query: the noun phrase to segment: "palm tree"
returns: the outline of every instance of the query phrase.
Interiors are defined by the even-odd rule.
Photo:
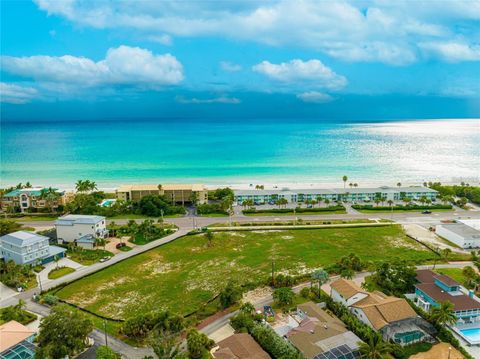
[[[398,182],[397,185],[397,187],[401,187],[402,183],[401,185],[401,182]]]
[[[41,192],[40,198],[46,201],[47,207],[48,208],[49,208],[51,212],[54,212],[54,204],[56,204],[58,199],[60,195],[56,190],[51,187],[47,188],[49,189],[43,189]]]
[[[330,202],[330,201],[328,198],[324,200],[324,202],[328,207],[328,205]]]
[[[457,318],[454,311],[454,306],[450,301],[440,302],[440,307],[436,307],[432,308],[431,313],[431,319],[435,322],[441,326],[449,325],[453,325],[457,322]]]
[[[354,183],[354,186],[355,188],[358,187],[358,183]]]
[[[387,203],[388,203],[391,208],[392,206],[394,202],[394,201],[390,199],[390,200],[387,201]]]
[[[448,260],[448,258],[452,252],[453,251],[449,248],[445,248],[442,252],[443,252],[443,257],[444,255],[445,260]]]
[[[317,195],[316,198],[317,204],[318,202],[319,207],[321,206],[321,202],[323,201],[322,197],[319,195]]]
[[[353,183],[350,182],[349,185],[350,189],[351,188],[353,187]]]
[[[328,280],[329,276],[327,272],[322,268],[315,270],[311,275],[311,282],[316,281],[318,282],[318,293],[320,296],[320,293],[321,285],[325,283]]]
[[[360,344],[359,349],[361,354],[360,358],[369,359],[382,359],[387,358],[391,350],[391,345],[383,341],[380,335],[376,334],[372,334],[367,341]]]
[[[344,183],[344,188],[345,190],[347,179],[348,181],[348,178],[345,174],[342,178],[342,179]]]

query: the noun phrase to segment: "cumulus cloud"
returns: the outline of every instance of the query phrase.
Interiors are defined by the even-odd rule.
[[[14,84],[7,83],[1,82],[0,85],[0,102],[6,103],[17,104],[24,104],[29,102],[37,96],[39,92],[35,88],[22,86]]]
[[[238,64],[236,64],[226,61],[223,61],[219,63],[222,69],[223,70],[229,72],[237,72],[242,70],[242,66]]]
[[[215,103],[228,104],[240,104],[241,102],[238,98],[225,96],[221,96],[213,98],[206,99],[190,98],[186,98],[182,96],[176,96],[176,101],[183,104],[211,104]]]
[[[347,83],[347,79],[343,76],[337,74],[319,60],[315,59],[304,61],[299,59],[295,59],[288,62],[283,62],[279,64],[274,64],[268,61],[263,61],[257,65],[253,66],[253,70],[266,76],[274,80],[287,83],[310,83],[317,87],[321,87],[331,89],[339,89],[344,87]]]
[[[428,42],[426,43],[421,43],[419,46],[429,54],[435,57],[439,57],[449,62],[472,61],[480,61],[480,45],[469,45],[465,43],[459,42]]]
[[[194,1],[144,2],[132,1],[36,0],[38,7],[51,15],[61,16],[80,25],[98,28],[124,28],[138,30],[147,36],[163,34],[186,37],[201,36],[215,36],[259,42],[275,46],[293,45],[315,50],[346,61],[377,61],[395,65],[409,64],[419,59],[418,43],[432,41],[448,42],[458,32],[464,33],[465,38],[477,39],[479,35],[480,1],[440,1],[416,2],[414,7],[410,0],[386,1],[379,0],[363,1],[348,0],[331,2],[312,0],[291,1],[287,0],[273,0],[266,2],[243,1],[203,2]],[[466,45],[471,47],[474,40],[469,40]]]
[[[89,58],[67,55],[58,57],[50,56],[38,56],[22,57],[2,56],[1,61],[2,69],[13,74],[35,79],[36,81],[50,83],[69,84],[86,87],[116,85],[138,86],[157,89],[166,86],[177,84],[183,80],[183,65],[171,54],[157,55],[148,50],[135,47],[121,46],[117,48],[110,48],[107,53],[105,59],[96,62]]]
[[[298,98],[305,102],[320,103],[325,103],[333,101],[334,99],[333,97],[325,93],[317,92],[319,91],[309,91],[297,95],[297,99]]]

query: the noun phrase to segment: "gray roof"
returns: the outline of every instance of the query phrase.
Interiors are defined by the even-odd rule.
[[[75,215],[69,214],[71,215],[66,215],[61,217],[56,220],[55,225],[69,225],[71,226],[75,224],[95,224],[103,220],[105,220],[105,217],[101,216],[89,215]]]
[[[28,246],[45,240],[49,241],[49,238],[32,232],[24,231],[17,231],[0,237],[0,242],[7,243],[20,247]]]
[[[63,253],[67,251],[65,248],[60,247],[52,245],[50,245],[49,248],[49,257]]]
[[[449,231],[461,236],[465,239],[477,240],[480,241],[480,231],[463,223],[455,223],[451,224],[446,224],[438,225]]]
[[[377,193],[375,192],[388,193],[413,192],[420,193],[438,193],[434,190],[426,187],[416,186],[418,187],[392,187],[382,186],[384,187],[366,188],[346,188],[318,189],[311,188],[305,189],[290,189],[286,188],[280,189],[273,189],[261,190],[255,189],[239,190],[235,190],[234,193],[236,196],[243,195],[270,195],[277,194],[281,195],[302,194],[324,194],[367,193]]]
[[[95,239],[91,234],[87,234],[82,236],[75,241],[78,243],[95,243]]]

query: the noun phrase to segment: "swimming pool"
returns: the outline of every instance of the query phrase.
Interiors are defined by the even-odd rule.
[[[465,337],[468,342],[473,343],[480,343],[480,327],[477,328],[461,329],[459,329],[459,331],[463,337]]]
[[[112,204],[116,202],[116,199],[106,199],[101,202],[100,206],[104,207],[108,207],[112,205]]]

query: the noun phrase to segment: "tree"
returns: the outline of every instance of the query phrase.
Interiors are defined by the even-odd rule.
[[[467,266],[463,268],[462,273],[465,278],[465,285],[469,288],[474,288],[476,291],[476,287],[478,284],[480,277],[476,272],[471,266]]]
[[[173,333],[163,329],[159,330],[154,330],[151,336],[149,341],[156,355],[160,359],[173,359],[178,358],[180,351],[180,342],[178,333]]]
[[[96,359],[120,359],[121,355],[109,347],[105,346],[100,346],[96,349],[95,353]]]
[[[279,198],[276,203],[279,207],[284,206],[285,208],[288,203],[288,200],[285,198]]]
[[[345,190],[347,179],[348,181],[348,178],[345,174],[342,178],[342,179],[344,183],[344,188]]]
[[[401,182],[398,182],[397,185],[397,187],[401,187],[402,183],[401,185]]]
[[[39,348],[36,353],[36,358],[62,358],[66,356],[73,356],[79,353],[86,347],[86,337],[93,330],[93,325],[92,321],[79,311],[65,304],[60,304],[52,307],[50,314],[42,319],[40,326],[40,331],[37,340]]]
[[[255,313],[255,308],[253,304],[249,302],[245,302],[247,303],[243,303],[240,308],[240,312],[247,314],[253,315],[254,311]]]
[[[45,200],[48,209],[52,212],[54,212],[54,209],[60,195],[56,190],[51,187],[47,188],[49,189],[43,189],[41,192],[40,198],[44,200]]]
[[[388,358],[391,348],[389,344],[384,342],[379,334],[371,334],[367,341],[360,344],[359,349],[361,354],[360,358],[369,359],[383,359]]]
[[[293,300],[295,295],[292,289],[288,287],[284,287],[282,288],[278,288],[273,291],[273,295],[272,296],[274,300],[278,305],[283,306],[289,305],[293,303]]]
[[[212,348],[215,344],[213,340],[209,339],[205,334],[199,332],[195,329],[190,329],[187,335],[187,345],[189,358],[194,359],[199,359],[208,358],[208,350]]]
[[[240,300],[242,294],[241,291],[238,286],[235,286],[233,282],[228,282],[226,287],[224,289],[220,294],[219,299],[221,304],[223,308],[226,308],[234,304]]]
[[[433,307],[431,311],[431,319],[436,323],[441,326],[449,325],[453,325],[457,322],[457,318],[454,311],[454,305],[448,301],[444,301],[446,302],[441,302],[439,307]]]
[[[212,247],[213,246],[214,232],[210,231],[212,230],[208,230],[205,232],[205,236],[207,240],[208,246],[208,247]]]
[[[394,201],[392,200],[388,200],[387,202],[390,207],[392,207],[394,203]]]
[[[2,236],[19,230],[23,227],[22,226],[21,224],[15,221],[11,220],[0,220],[0,236]]]
[[[450,248],[446,248],[444,249],[443,249],[442,253],[445,260],[448,261],[449,256],[451,255],[452,251]]]
[[[314,281],[318,282],[318,293],[320,293],[321,285],[325,283],[328,279],[328,273],[322,268],[321,268],[314,271],[311,276],[312,282]]]
[[[416,268],[405,261],[398,261],[394,262],[384,262],[377,265],[375,273],[370,276],[371,281],[378,287],[388,294],[391,294],[400,296],[404,293],[410,292],[413,290],[416,279]]]

